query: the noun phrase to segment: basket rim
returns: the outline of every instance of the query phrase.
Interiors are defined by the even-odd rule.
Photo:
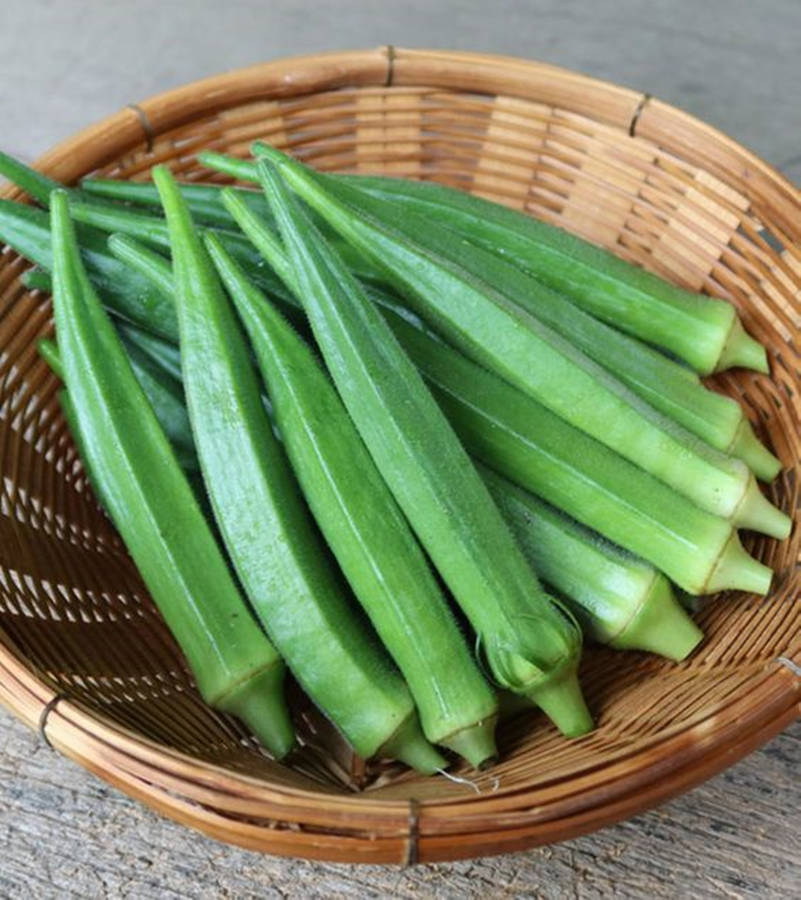
[[[131,150],[151,145],[155,136],[201,115],[246,102],[356,87],[421,86],[465,89],[465,77],[478,93],[496,93],[546,100],[674,150],[696,149],[711,172],[733,162],[776,201],[786,233],[801,243],[801,191],[776,169],[721,132],[673,106],[636,91],[548,64],[512,57],[467,52],[384,48],[288,57],[191,82],[129,106],[63,140],[37,160],[36,168],[67,182]],[[443,800],[422,800],[411,824],[409,801],[323,793],[292,787],[265,788],[265,782],[172,751],[126,730],[58,695],[27,665],[23,656],[0,639],[0,702],[33,728],[47,709],[47,739],[59,750],[118,787],[177,820],[226,839],[269,852],[292,855],[300,842],[297,832],[282,832],[266,825],[248,825],[259,834],[237,834],[232,815],[248,815],[247,800],[256,791],[265,795],[257,805],[259,818],[310,825],[323,804],[325,833],[304,830],[313,840],[302,849],[318,858],[394,862],[406,860],[413,831],[416,858],[455,858],[453,849],[438,857],[438,810],[466,826],[472,817],[508,816],[529,794],[522,788],[478,798],[472,795]],[[724,710],[696,721],[598,768],[610,770],[625,761],[626,775],[601,784],[596,801],[564,805],[539,821],[541,831],[519,836],[520,822],[494,825],[496,838],[485,852],[497,853],[579,834],[645,809],[721,771],[745,753],[761,745],[801,713],[801,681],[783,666],[766,664],[740,700]],[[380,860],[367,857],[355,847],[345,820],[356,811],[362,818],[357,830],[369,835]],[[210,819],[208,791],[216,799],[221,822]],[[480,840],[481,827],[458,832]],[[19,191],[6,187],[0,196],[19,196]],[[671,146],[672,128],[677,132],[678,149]],[[585,827],[592,815],[604,821]],[[787,650],[792,656],[801,652],[801,645]]]

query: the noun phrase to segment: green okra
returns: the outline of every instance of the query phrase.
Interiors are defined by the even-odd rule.
[[[666,357],[649,346],[593,317],[510,262],[502,255],[470,242],[470,234],[465,230],[451,233],[437,221],[431,224],[414,212],[408,213],[402,204],[376,200],[370,196],[363,207],[366,213],[384,224],[394,227],[409,239],[419,241],[422,233],[426,234],[425,248],[489,285],[553,330],[617,378],[650,406],[714,448],[742,459],[763,480],[771,481],[781,469],[781,462],[760,443],[737,400],[707,389],[691,369]],[[359,209],[359,193],[351,188],[359,181],[349,181],[343,193],[338,177],[318,176],[332,193]]]
[[[739,402],[704,387],[692,371],[637,340],[611,328],[549,289],[498,253],[492,253],[471,241],[470,219],[447,222],[464,241],[462,245],[452,241],[447,245],[450,251],[457,252],[459,264],[488,281],[540,319],[617,377],[652,406],[715,448],[744,460],[761,480],[773,480],[782,465],[757,438]],[[222,201],[220,186],[189,184],[180,186],[190,208],[206,221],[229,228],[236,224]],[[157,193],[150,183],[109,180],[90,181],[84,186],[92,194],[150,205],[157,202]],[[329,176],[320,176],[334,193],[339,182],[344,179],[350,187],[364,188],[368,194],[380,193],[381,185],[398,180],[366,176]],[[413,213],[431,209],[421,204],[416,206],[413,200],[395,192],[389,186],[384,219],[397,224],[399,208],[406,198]],[[237,195],[259,215],[265,215],[266,200],[251,189],[236,189]],[[443,235],[442,223],[432,217],[436,224],[429,226],[434,236]],[[238,161],[236,166],[248,166],[247,173],[253,173],[252,164]],[[356,269],[362,275],[374,275],[359,264]],[[419,220],[412,232],[419,232]],[[216,160],[227,158],[211,155]]]
[[[195,443],[214,514],[236,572],[258,616],[304,690],[342,731],[358,753],[367,757],[379,754],[392,755],[425,772],[432,773],[446,764],[423,737],[409,691],[362,620],[356,615],[314,529],[281,446],[273,435],[242,332],[174,180],[166,168],[156,167],[152,173],[163,203],[171,242],[175,301],[178,311],[183,381]]]
[[[645,559],[690,593],[701,594],[731,588],[767,593],[772,570],[747,555],[730,523],[697,507],[680,494],[572,426],[495,375],[400,317],[385,311],[395,333],[401,335],[402,345],[431,387],[444,412],[468,450],[495,471],[528,490],[625,549]]]
[[[703,375],[734,366],[745,366],[763,372],[769,371],[765,349],[745,332],[734,307],[725,301],[691,292],[680,288],[564,230],[497,203],[443,185],[382,176],[352,175],[336,177],[344,184],[349,183],[385,202],[395,203],[400,215],[413,213],[465,235],[474,245],[499,253],[552,288],[568,296],[592,314],[645,341],[667,349]],[[198,155],[205,165],[241,180],[257,182],[256,163],[206,151]],[[271,158],[276,150],[258,140],[252,147],[254,154]]]
[[[317,357],[228,254],[213,233],[206,234],[206,246],[250,337],[290,462],[321,531],[383,643],[399,667],[410,688],[427,738],[462,754],[477,768],[496,755],[493,737],[497,708],[495,696],[481,675],[417,541]]]
[[[423,215],[457,231],[473,243],[503,256],[551,287],[568,296],[592,314],[645,341],[666,348],[703,375],[738,365],[764,372],[769,371],[764,348],[746,333],[734,307],[728,302],[682,289],[564,230],[497,203],[438,184],[368,176],[350,176],[350,181],[383,202],[394,201],[401,215],[406,211]]]
[[[592,726],[575,676],[582,641],[576,626],[542,590],[468,457],[419,376],[374,305],[369,301],[340,259],[297,204],[276,171],[263,166],[264,185],[283,238],[294,276],[294,283],[331,376],[369,452],[421,542],[479,636],[482,652],[498,684],[531,696],[567,735],[581,734]],[[259,247],[259,231],[244,229]]]
[[[198,471],[198,463],[189,425],[188,415],[184,399],[182,383],[166,372],[162,365],[123,333],[122,337],[124,346],[135,375],[144,392],[154,409],[158,411],[157,418],[174,450],[179,463],[185,472]]]
[[[163,218],[120,206],[76,199],[70,201],[70,211],[75,220],[98,230],[110,233],[126,234],[154,247],[170,250],[170,238],[168,224]],[[227,251],[250,272],[252,277],[263,290],[281,293],[283,288],[269,268],[265,266],[242,235],[232,230],[216,228],[215,232]]]
[[[330,383],[321,371],[314,355],[253,285],[243,283],[244,274],[211,233],[205,234],[212,256],[240,308],[243,321],[257,331],[251,342],[265,352],[257,355],[268,381],[273,408],[297,474],[301,476],[298,455],[305,455],[292,436],[311,439],[315,444],[306,454],[305,472],[316,464],[334,479],[328,506],[321,509],[319,491],[311,492],[308,478],[301,478],[301,485],[322,530],[382,639],[408,680],[428,739],[459,751],[477,766],[494,754],[492,735],[495,701],[471,660],[424,559],[399,511],[393,509],[394,502],[342,407]],[[169,296],[173,291],[169,261],[128,237],[111,236],[110,245],[119,256],[151,278]],[[180,354],[176,347],[137,329],[124,329],[126,343],[136,345],[171,373],[177,364],[180,378]],[[268,351],[270,335],[288,352],[294,352],[294,365],[283,365],[277,372]],[[347,548],[347,530],[356,534],[355,548]],[[303,429],[292,428],[293,421],[305,412]],[[472,720],[483,725],[474,732],[469,728]],[[291,390],[281,386],[281,379],[289,379]],[[279,392],[283,403],[275,404]],[[325,441],[325,453],[318,445]]]
[[[257,624],[231,577],[226,564],[171,447],[133,373],[122,346],[90,282],[80,257],[75,232],[69,216],[66,193],[55,191],[51,200],[54,313],[65,382],[90,476],[98,481],[103,501],[154,600],[187,659],[202,696],[212,706],[241,717],[277,758],[287,754],[295,738],[283,698],[284,665]]]
[[[67,190],[70,194],[77,195],[81,192],[73,188],[68,188],[59,182],[5,153],[0,150],[0,175],[23,190],[34,200],[46,207],[49,205],[51,195],[54,190]]]
[[[179,347],[175,344],[160,338],[140,328],[121,322],[117,327],[126,348],[134,348],[156,365],[168,376],[174,381],[181,382],[182,376]],[[169,269],[169,264],[165,259],[165,266]]]
[[[159,358],[139,346],[140,341],[146,341],[152,338],[149,334],[133,328],[129,329],[118,327],[122,342],[137,381],[151,405],[166,436],[172,446],[179,464],[185,473],[189,474],[198,471],[198,466],[179,374],[177,378],[170,373],[164,361],[169,357]],[[57,347],[51,341],[41,340],[37,345],[40,354],[56,374],[63,378],[63,369]],[[65,417],[70,425],[69,417],[65,411]],[[164,344],[174,350],[173,345]]]
[[[48,293],[52,293],[52,277],[46,270],[36,265],[24,271],[20,279],[23,285],[29,290],[39,290]]]
[[[493,370],[575,426],[665,482],[703,508],[736,524],[782,538],[788,535],[792,521],[765,499],[745,464],[714,450],[657,412],[568,341],[486,283],[430,249],[430,232],[422,222],[414,242],[404,233],[413,225],[406,221],[402,229],[383,224],[366,212],[371,199],[359,194],[358,210],[343,201],[341,185],[335,197],[304,167],[275,150],[272,155],[283,164],[289,185],[308,203],[361,252],[383,268],[408,305],[465,354]]]
[[[94,288],[98,291],[107,307],[117,315],[164,336],[177,339],[177,326],[174,308],[148,281],[121,264],[108,250],[105,235],[93,229],[77,228],[81,257]],[[49,273],[53,265],[48,214],[40,209],[0,199],[0,240],[24,257]]]
[[[86,475],[96,498],[105,507],[101,484],[91,471],[89,457],[84,447],[77,414],[66,389],[62,388],[58,393],[59,404],[79,455],[83,464]],[[63,381],[63,368],[58,350],[54,341],[50,339],[40,339],[37,344],[38,352],[53,372]]]
[[[558,590],[567,601],[588,637],[617,649],[645,650],[676,660],[683,660],[703,638],[703,634],[678,602],[666,577],[644,561],[622,550],[533,495],[523,490],[485,467],[480,467],[481,474],[535,570],[546,583]]]
[[[739,556],[735,545],[721,555],[720,570],[711,581],[722,541],[715,538],[715,518],[707,515],[651,477],[559,420],[513,387],[482,369],[423,330],[420,322],[412,325],[407,314],[394,309],[391,299],[374,290],[374,297],[402,346],[445,406],[451,397],[451,419],[472,454],[484,455],[490,465],[501,466],[509,477],[580,519],[599,532],[610,526],[607,537],[615,539],[632,552],[644,556],[693,592],[739,586],[749,588],[764,589],[768,569]],[[224,199],[254,237],[280,277],[293,279],[283,248],[269,230],[230,191]],[[150,253],[131,241],[131,253]],[[549,441],[543,438],[551,427],[556,431]],[[620,526],[633,516],[630,531]],[[661,523],[660,511],[667,510],[667,523]],[[508,411],[521,410],[517,416],[507,416]],[[735,559],[746,563],[742,572]]]
[[[94,197],[147,207],[160,213],[161,205],[157,190],[154,184],[148,181],[132,181],[119,179],[85,178],[81,185],[84,192]],[[221,185],[181,182],[180,186],[181,192],[193,217],[196,222],[214,227],[232,229],[237,224],[220,200]],[[260,191],[251,189],[243,189],[243,197],[257,214],[268,220],[273,220],[269,204]]]
[[[488,200],[443,185],[377,176],[345,176],[344,178],[383,202],[394,202],[401,216],[408,212],[436,221],[465,236],[472,243],[502,254],[552,288],[561,291],[592,314],[649,343],[666,348],[703,375],[738,365],[768,372],[765,349],[746,333],[734,307],[725,301],[684,290],[564,230]],[[255,181],[253,167],[248,177],[245,161],[228,169],[229,174]],[[271,153],[273,149],[257,141],[253,151]]]

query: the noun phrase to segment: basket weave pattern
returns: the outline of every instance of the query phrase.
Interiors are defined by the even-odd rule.
[[[678,665],[639,654],[593,649],[586,652],[582,679],[599,728],[582,740],[564,741],[537,714],[521,715],[500,727],[501,762],[471,787],[440,778],[423,779],[392,765],[364,765],[312,710],[301,707],[298,724],[305,748],[292,768],[271,762],[239,725],[202,705],[179,653],[122,545],[91,494],[58,405],[59,383],[36,353],[36,340],[52,332],[50,298],[20,286],[25,263],[7,249],[0,257],[0,701],[34,727],[44,719],[49,742],[91,770],[167,814],[225,840],[275,853],[362,862],[434,861],[513,850],[582,833],[636,812],[702,780],[757,746],[798,715],[801,680],[777,659],[801,660],[801,601],[798,597],[798,533],[781,544],[766,538],[747,539],[749,549],[776,571],[768,599],[730,593],[707,603],[697,618],[708,637],[689,662]],[[440,181],[513,206],[571,230],[688,288],[727,298],[736,304],[748,330],[769,347],[773,377],[741,372],[719,376],[715,386],[737,397],[786,466],[769,495],[794,517],[798,508],[801,374],[795,342],[801,315],[801,195],[773,170],[725,137],[671,107],[637,93],[539,64],[494,56],[386,49],[280,61],[197,83],[124,110],[50,152],[39,168],[70,182],[90,172],[121,178],[146,178],[151,165],[164,161],[184,180],[208,179],[193,157],[203,147],[244,155],[259,137],[324,170],[383,173]]]

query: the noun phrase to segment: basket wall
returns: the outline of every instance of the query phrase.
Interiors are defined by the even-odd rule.
[[[19,285],[26,264],[6,248],[0,261],[0,700],[33,726],[47,709],[47,736],[57,748],[156,808],[225,840],[277,853],[358,861],[434,860],[499,852],[571,836],[637,811],[708,776],[759,744],[797,715],[801,683],[777,658],[801,659],[797,531],[783,544],[763,537],[746,541],[751,551],[777,571],[769,598],[730,593],[707,603],[698,618],[708,637],[690,661],[678,665],[640,654],[591,649],[583,666],[583,682],[599,727],[590,736],[567,743],[535,713],[518,717],[500,728],[501,763],[476,781],[481,793],[441,778],[423,779],[390,765],[364,766],[309,708],[299,714],[304,753],[292,769],[272,763],[238,724],[207,709],[199,700],[181,657],[122,546],[93,498],[57,404],[59,383],[36,353],[36,339],[52,333],[50,298]],[[544,65],[490,56],[386,49],[282,61],[198,83],[124,110],[52,151],[39,166],[68,182],[90,172],[120,178],[146,178],[153,163],[166,163],[184,180],[224,180],[199,168],[194,155],[204,148],[245,155],[252,140],[260,137],[324,170],[382,173],[439,181],[508,204],[571,230],[684,286],[735,302],[748,329],[769,347],[773,377],[737,371],[716,377],[715,386],[736,396],[787,467],[770,491],[771,499],[795,517],[798,506],[801,378],[796,338],[801,312],[801,197],[788,182],[727,138],[656,100]]]

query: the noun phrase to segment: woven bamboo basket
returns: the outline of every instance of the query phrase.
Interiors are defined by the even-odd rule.
[[[749,549],[777,571],[771,596],[723,595],[706,604],[698,616],[708,638],[688,662],[677,665],[641,654],[587,651],[582,676],[599,728],[584,738],[566,742],[535,713],[518,716],[500,727],[501,763],[469,784],[416,776],[399,766],[356,760],[323,720],[302,706],[298,715],[304,750],[292,769],[269,760],[239,724],[206,709],[119,539],[95,503],[58,407],[58,383],[36,353],[35,342],[52,330],[49,298],[19,285],[25,262],[6,249],[0,257],[0,464],[3,474],[0,522],[0,701],[43,735],[54,748],[158,811],[219,839],[269,853],[351,862],[400,863],[439,861],[518,850],[579,835],[643,810],[701,782],[766,741],[799,715],[801,645],[797,531],[785,542],[751,538]],[[686,287],[725,297],[736,304],[748,329],[770,348],[772,378],[739,371],[716,378],[716,386],[736,396],[787,468],[771,489],[772,500],[794,515],[798,507],[801,435],[801,358],[796,344],[801,312],[801,194],[764,162],[713,129],[648,96],[538,63],[484,55],[384,48],[278,61],[198,82],[129,107],[62,144],[39,161],[39,168],[69,183],[90,172],[121,178],[146,178],[153,163],[168,163],[183,180],[208,179],[194,157],[204,147],[243,155],[254,138],[265,139],[322,169],[386,173],[447,183],[508,204],[565,227]]]

